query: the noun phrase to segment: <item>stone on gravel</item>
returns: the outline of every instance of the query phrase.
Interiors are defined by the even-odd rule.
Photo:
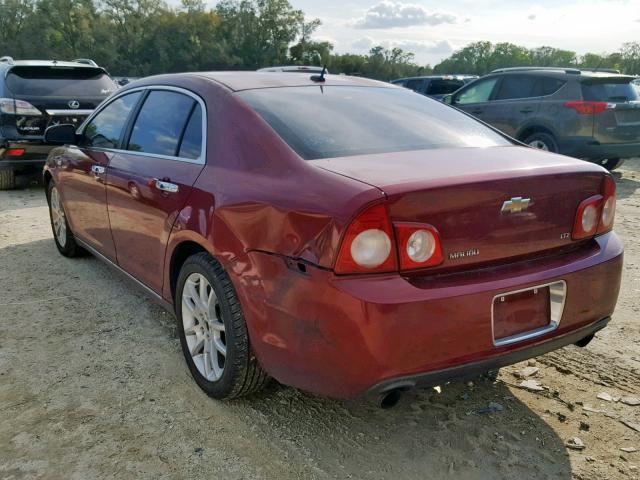
[[[627,453],[633,453],[638,451],[638,449],[634,447],[621,447],[620,450]]]
[[[639,406],[640,404],[640,398],[636,397],[631,397],[625,396],[620,399],[620,402],[631,406]]]
[[[538,381],[534,380],[526,380],[521,382],[518,386],[527,390],[534,391],[543,391],[544,389],[539,383]]]
[[[597,398],[605,401],[610,402],[614,401],[613,397],[608,393],[606,392],[601,392],[597,394]]]
[[[626,426],[638,432],[640,432],[640,424],[636,423],[626,420],[621,420],[621,424],[622,423]]]
[[[572,437],[565,442],[565,446],[568,448],[575,450],[583,450],[587,447],[586,446],[582,440],[578,437]]]
[[[523,369],[516,372],[515,375],[519,378],[527,378],[535,375],[539,372],[539,368],[534,366],[528,366]]]

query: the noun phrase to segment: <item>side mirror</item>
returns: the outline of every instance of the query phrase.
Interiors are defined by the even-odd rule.
[[[75,144],[77,139],[76,132],[77,127],[72,124],[58,124],[60,125],[49,126],[45,131],[44,137],[45,143],[62,145],[67,144]]]
[[[451,105],[453,104],[453,95],[451,94],[447,94],[442,98],[442,102],[446,104]]]

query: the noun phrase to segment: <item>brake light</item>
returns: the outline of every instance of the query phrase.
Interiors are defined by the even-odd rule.
[[[22,156],[25,152],[26,151],[22,148],[10,148],[5,151],[5,155],[7,156],[16,157]]]
[[[568,101],[564,103],[564,107],[570,108],[576,110],[578,114],[583,115],[592,115],[599,114],[605,111],[610,105],[606,102],[584,101]]]
[[[615,182],[611,176],[607,174],[603,181],[603,206],[597,233],[600,234],[605,233],[612,230],[614,222],[616,203],[616,187]]]
[[[386,205],[382,204],[376,204],[361,212],[346,230],[335,265],[335,273],[345,273],[388,272],[397,270],[396,252],[394,235]]]
[[[432,266],[440,264],[443,260],[440,236],[436,228],[427,224],[403,223],[394,223],[398,244],[400,264],[400,270],[406,270]]]
[[[7,98],[0,98],[0,112],[7,114],[24,115],[36,116],[42,115],[41,111],[28,102],[22,100]]]

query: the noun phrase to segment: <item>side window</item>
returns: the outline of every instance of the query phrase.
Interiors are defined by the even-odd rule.
[[[189,96],[176,92],[160,90],[156,90],[149,93],[135,121],[128,144],[127,150],[169,156],[176,156],[179,142],[189,115],[196,102]]]
[[[423,79],[411,79],[406,82],[405,87],[415,91],[420,92],[422,91]]]
[[[538,77],[535,84],[533,96],[544,96],[551,95],[558,91],[566,82],[562,80],[554,78],[546,77]]]
[[[444,95],[449,94],[454,92],[463,86],[464,82],[459,80],[435,79],[430,81],[427,91],[427,95]]]
[[[97,148],[117,148],[119,144],[120,138],[129,115],[141,96],[142,92],[133,92],[133,93],[125,95],[115,100],[109,104],[97,114],[85,128],[81,146]]]
[[[536,77],[525,75],[505,75],[503,80],[495,97],[495,100],[502,100],[528,98],[533,97],[534,86],[536,82]]]
[[[202,113],[200,105],[196,103],[196,105],[191,114],[185,129],[179,149],[178,156],[183,158],[196,159],[200,157],[202,146]]]
[[[478,81],[455,97],[455,104],[468,104],[485,102],[489,101],[492,92],[499,77],[493,77],[485,80]]]

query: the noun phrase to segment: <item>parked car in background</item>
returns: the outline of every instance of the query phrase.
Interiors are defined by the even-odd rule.
[[[617,300],[622,266],[622,244],[614,232],[615,184],[610,174],[597,165],[517,145],[509,138],[445,104],[386,83],[354,77],[247,73],[242,71],[152,76],[120,89],[77,129],[73,124],[48,128],[46,139],[68,145],[52,150],[44,173],[55,243],[61,254],[72,257],[86,249],[132,277],[167,308],[174,311],[184,356],[197,385],[214,398],[234,397],[257,391],[270,376],[285,384],[341,399],[368,395],[387,408],[409,387],[436,385],[456,377],[474,376],[573,343],[584,345],[608,322]]]
[[[469,84],[453,94],[444,98],[445,102],[465,111],[530,146],[596,162],[611,170],[619,166],[625,158],[640,156],[640,99],[637,89],[632,85],[633,77],[608,72],[558,68],[521,67],[500,69]]]
[[[118,88],[104,69],[85,59],[73,62],[51,61],[15,61],[10,57],[1,57],[0,62],[0,189],[14,188],[16,184],[16,174],[40,173],[51,147],[44,142],[44,133],[48,126],[58,124],[73,124],[79,126],[98,104]]]
[[[257,70],[257,72],[277,72],[300,73],[314,73],[321,74],[323,70],[323,67],[317,66],[308,66],[295,65],[291,66],[278,66],[268,67],[262,68]],[[324,73],[329,73],[327,69]]]
[[[404,87],[433,98],[440,99],[446,95],[454,92],[463,86],[480,77],[474,75],[434,75],[430,76],[410,77],[391,80],[392,84]]]

